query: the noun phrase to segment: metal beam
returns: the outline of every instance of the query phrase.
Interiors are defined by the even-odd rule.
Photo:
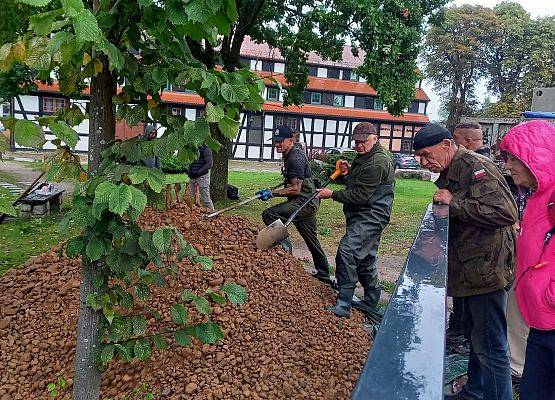
[[[443,386],[446,318],[447,251],[448,231],[448,206],[429,205],[425,214],[414,242],[371,349],[352,396],[352,400],[443,400]]]

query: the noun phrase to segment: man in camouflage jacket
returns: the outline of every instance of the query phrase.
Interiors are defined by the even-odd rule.
[[[504,289],[513,279],[514,240],[512,228],[518,217],[517,209],[509,189],[498,169],[487,159],[456,145],[450,132],[437,124],[429,124],[418,132],[414,139],[413,146],[422,166],[441,175],[436,182],[439,189],[434,196],[434,202],[449,205],[449,215],[450,219],[448,255],[448,295],[463,298],[463,324],[465,335],[471,342],[468,369],[468,382],[460,393],[446,398],[461,400],[512,400],[512,392],[507,344],[507,328],[505,314],[507,295]]]

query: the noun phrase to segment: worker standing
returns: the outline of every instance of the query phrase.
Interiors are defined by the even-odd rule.
[[[376,257],[382,232],[389,222],[394,198],[394,167],[391,160],[379,142],[375,127],[370,123],[364,122],[357,125],[353,131],[352,138],[355,144],[355,149],[358,154],[350,167],[346,161],[340,162],[343,172],[348,168],[346,188],[342,190],[319,189],[319,198],[333,200],[342,203],[347,225],[345,234],[341,240],[336,254],[336,277],[339,290],[335,306],[328,308],[338,317],[349,317],[351,304],[357,281],[361,283],[364,290],[364,298],[361,305],[371,311],[376,309],[381,294],[376,267]]]
[[[198,148],[199,152],[199,156],[195,161],[191,163],[188,169],[189,184],[190,196],[195,199],[197,187],[198,186],[200,192],[200,196],[204,206],[209,210],[215,210],[210,195],[210,171],[213,166],[213,155],[211,149],[205,144],[203,144]]]
[[[493,400],[512,400],[511,374],[507,344],[507,328],[505,312],[507,301],[507,294],[504,289],[513,278],[512,266],[515,254],[514,247],[513,227],[518,217],[517,209],[507,184],[496,166],[486,158],[457,145],[449,131],[438,124],[428,124],[414,136],[413,146],[422,166],[440,175],[436,183],[439,189],[433,197],[434,201],[449,206],[448,283],[447,292],[449,296],[462,298],[463,314],[462,321],[465,337],[470,340],[470,352],[468,366],[468,381],[460,393],[444,398],[456,400],[474,399]]]
[[[266,226],[279,219],[285,222],[302,203],[316,190],[314,178],[310,169],[307,155],[300,146],[296,146],[293,132],[288,126],[278,126],[272,138],[276,151],[283,155],[284,165],[282,169],[282,173],[284,180],[284,188],[271,190],[267,188],[256,193],[262,195],[261,199],[265,201],[273,197],[287,197],[286,201],[265,209],[262,214],[262,218]],[[316,271],[313,276],[328,284],[332,284],[329,273],[329,265],[325,254],[317,237],[317,230],[316,213],[319,207],[320,201],[315,199],[298,213],[293,222],[299,233],[305,242],[312,256]],[[293,248],[288,238],[281,243],[284,249],[291,252]]]

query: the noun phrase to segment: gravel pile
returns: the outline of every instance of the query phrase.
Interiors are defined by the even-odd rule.
[[[348,399],[354,387],[370,346],[369,334],[361,328],[363,317],[355,311],[349,320],[342,321],[323,311],[321,306],[332,303],[334,296],[330,289],[309,276],[297,260],[280,250],[262,252],[254,246],[257,229],[242,217],[223,217],[206,221],[198,210],[191,212],[188,208],[178,208],[165,212],[146,211],[142,220],[143,227],[150,229],[165,225],[177,226],[201,254],[214,257],[213,271],[204,271],[187,260],[177,263],[181,272],[178,278],[169,278],[169,288],[153,288],[153,297],[149,304],[162,313],[161,325],[171,326],[170,305],[178,301],[184,287],[200,295],[209,287],[216,289],[230,279],[248,289],[248,303],[242,306],[213,304],[213,319],[220,323],[226,338],[217,344],[203,345],[195,340],[191,346],[183,349],[172,342],[166,352],[155,350],[150,361],[128,363],[112,362],[102,376],[102,399],[143,398],[133,393],[141,384],[160,399]],[[59,257],[54,249],[5,274],[0,281],[0,400],[49,398],[46,389],[47,384],[56,380],[57,374],[67,379],[70,387],[60,393],[59,398],[70,399],[74,357],[79,283],[80,261]],[[190,307],[190,322],[200,322],[205,318]]]

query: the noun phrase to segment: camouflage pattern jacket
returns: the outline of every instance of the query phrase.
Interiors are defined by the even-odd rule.
[[[505,287],[514,280],[515,240],[513,225],[518,221],[518,213],[516,205],[505,180],[494,163],[460,146],[449,167],[441,173],[436,183],[439,188],[449,190],[453,196],[450,205],[450,218],[448,256],[448,295],[456,297],[462,297],[493,292]]]

